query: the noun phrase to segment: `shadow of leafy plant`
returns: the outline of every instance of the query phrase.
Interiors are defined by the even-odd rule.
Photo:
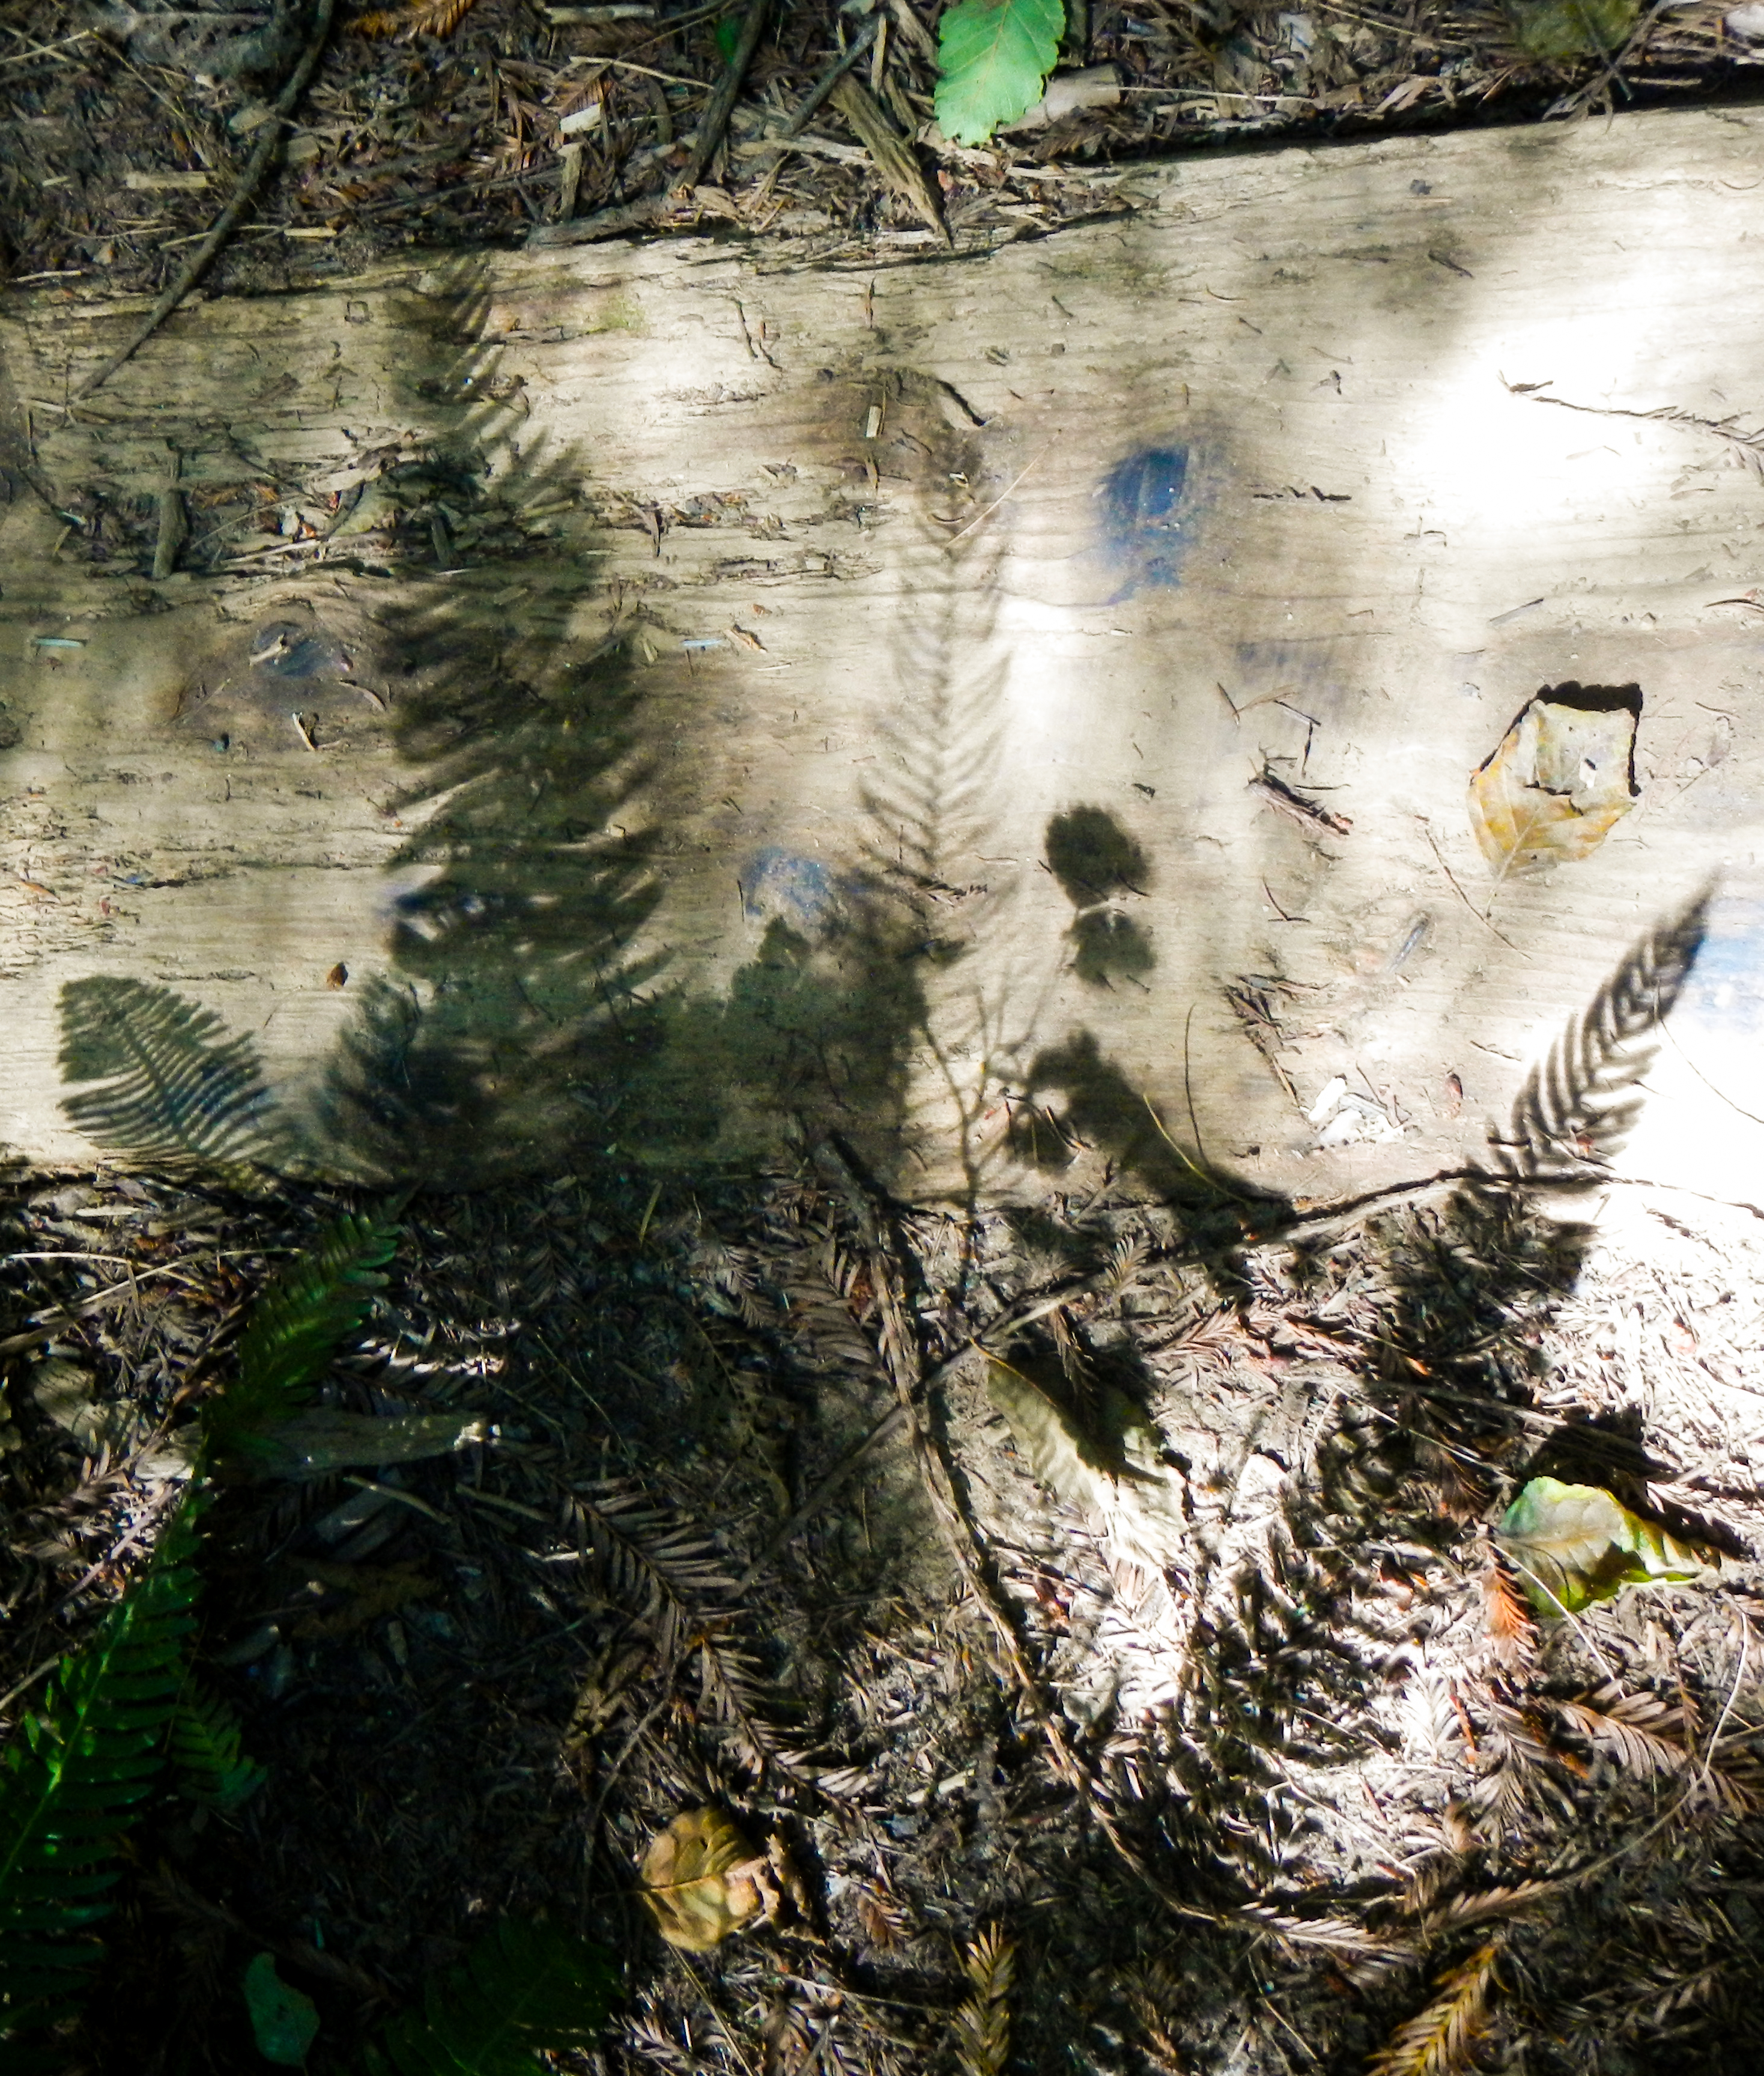
[[[377,484],[395,556],[409,563],[468,561],[383,614],[396,746],[418,775],[383,808],[413,832],[393,857],[385,968],[363,978],[332,1060],[304,1095],[301,1137],[311,1164],[365,1179],[419,1178],[449,1187],[569,1161],[608,1132],[606,1090],[623,1084],[655,1041],[657,1015],[638,993],[660,974],[666,954],[630,953],[658,899],[652,841],[633,804],[654,774],[645,698],[636,680],[643,612],[611,600],[597,638],[574,631],[578,601],[592,595],[596,522],[584,513],[585,459],[527,437],[520,392],[497,372],[501,347],[484,338],[488,300],[479,264],[465,261],[430,305],[434,355],[409,377],[434,414],[453,406],[457,420],[428,452],[398,461]],[[522,595],[519,614],[507,611],[511,585]]]
[[[1121,895],[1143,896],[1149,885],[1150,864],[1142,846],[1104,809],[1084,805],[1055,816],[1048,824],[1044,843],[1048,866],[1077,911],[1068,936],[1073,946],[1073,970],[1086,986],[1109,987],[1117,978],[1136,983],[1156,965],[1156,956],[1147,932],[1118,905]]]
[[[106,1150],[169,1169],[201,1167],[217,1173],[274,1165],[285,1147],[285,1120],[265,1086],[256,1046],[249,1036],[230,1036],[218,1016],[166,986],[125,978],[93,977],[65,983],[59,997],[62,1035],[58,1066],[65,1082],[77,1085],[62,1100],[69,1122]]]

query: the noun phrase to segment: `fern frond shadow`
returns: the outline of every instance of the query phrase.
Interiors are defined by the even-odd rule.
[[[1500,1172],[1517,1181],[1583,1190],[1597,1185],[1634,1126],[1642,1102],[1637,1087],[1655,1055],[1650,1036],[1673,1007],[1704,941],[1713,889],[1706,886],[1686,907],[1667,918],[1631,949],[1583,1011],[1570,1019],[1543,1061],[1532,1069],[1519,1093],[1506,1136],[1493,1143]]]
[[[62,1039],[58,1065],[64,1082],[89,1085],[62,1098],[62,1107],[72,1124],[104,1150],[172,1169],[202,1168],[219,1172],[272,1166],[280,1149],[280,1132],[255,1045],[250,1036],[231,1036],[218,1015],[167,987],[122,978],[93,976],[65,983],[60,998]]]

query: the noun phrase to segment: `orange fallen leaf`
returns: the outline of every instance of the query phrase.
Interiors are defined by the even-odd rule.
[[[761,1915],[766,1906],[764,1884],[757,1878],[767,1863],[725,1815],[712,1807],[681,1812],[650,1843],[641,1867],[639,1891],[665,1941],[688,1951],[707,1952]]]
[[[1567,684],[1534,699],[1471,781],[1469,805],[1471,824],[1489,866],[1500,877],[1517,876],[1588,856],[1633,803],[1633,755],[1642,695],[1633,686],[1613,691]]]

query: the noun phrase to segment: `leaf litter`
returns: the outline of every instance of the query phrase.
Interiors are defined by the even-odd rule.
[[[1541,1623],[1492,1531],[1547,1473],[1526,1460],[1542,1422],[1579,1451],[1563,1488],[1642,1501],[1652,1480],[1750,1547],[1764,1525],[1749,1468],[1760,1260],[1744,1227],[1579,1243],[1498,1192],[1393,1214],[1330,1248],[1243,1244],[1215,1277],[1169,1207],[1119,1185],[1081,1210],[1053,1193],[1035,1219],[887,1215],[811,1165],[753,1188],[663,1192],[610,1164],[604,1172],[415,1205],[390,1285],[319,1410],[354,1423],[438,1422],[446,1454],[334,1458],[239,1498],[216,1588],[213,1660],[265,1781],[233,1816],[177,1812],[92,2045],[97,2066],[139,2067],[144,2037],[243,2062],[250,2038],[240,1972],[266,1952],[326,2020],[313,2066],[473,1946],[484,1912],[528,1906],[587,1920],[626,1958],[629,2001],[598,2063],[623,2070],[1115,2067],[1446,2069],[1492,2037],[1537,2070],[1600,2068],[1613,2040],[1713,2070],[1758,2064],[1757,1567],[1730,1559],[1717,1580],[1665,1574]],[[718,76],[712,19],[542,24],[480,0],[447,46],[334,45],[262,225],[284,242],[236,247],[224,279],[268,286],[320,277],[404,241],[521,235],[560,220],[562,123],[593,85],[602,114],[570,214],[658,189]],[[17,1247],[53,1228],[60,1196],[121,1215],[106,1235],[135,1268],[179,1271],[85,1317],[77,1267],[6,1267],[19,1316],[64,1302],[55,1352],[93,1384],[44,1405],[12,1380],[0,1684],[9,1724],[142,1558],[179,1484],[180,1379],[334,1202],[106,1175],[16,1196]],[[1610,69],[1478,71],[1475,37],[1426,11],[1196,35],[1188,17],[1091,13],[1089,48],[1139,93],[985,155],[928,137],[928,31],[903,0],[871,44],[870,98],[937,176],[937,211],[960,247],[1114,204],[1108,167],[1139,148],[1239,131],[1245,86],[1278,89],[1263,128],[1379,119],[1377,102],[1602,88]],[[796,42],[762,48],[697,212],[834,255],[937,233],[865,156],[777,152],[780,120],[838,48],[833,10],[799,9]],[[92,123],[160,157],[192,139],[224,171],[247,91],[161,77],[182,129],[98,45],[14,73],[15,98],[90,151]],[[24,226],[31,257],[110,288],[156,284],[164,240],[201,235],[205,205],[172,188],[132,231],[94,183],[81,239],[46,211]],[[699,1846],[722,1893],[672,1957],[649,1937],[641,1870],[686,1811],[728,1825]],[[1526,770],[1500,768],[1484,819],[1518,832],[1491,863],[1571,853],[1520,828],[1526,787],[1568,770],[1538,720]],[[787,1829],[803,1900],[772,1915],[731,1879]],[[1671,19],[1631,69],[1708,56],[1717,32]],[[23,127],[0,140],[30,194],[59,161]],[[1571,1166],[1592,1127],[1551,1112],[1534,1132]],[[1018,1303],[1040,1314],[986,1365],[971,1350]],[[1577,1069],[1606,1035],[1592,1020],[1569,1050]],[[1297,795],[1278,810],[1343,833]]]
[[[569,231],[597,214],[620,230],[731,224],[787,251],[857,256],[943,240],[977,250],[1067,220],[1131,208],[1121,188],[1139,160],[1238,137],[1306,138],[1430,122],[1567,115],[1639,96],[1745,81],[1762,48],[1715,8],[1648,9],[1529,0],[1477,13],[1432,4],[1260,12],[977,0],[944,10],[909,0],[865,11],[826,0],[771,10],[708,164],[694,167],[692,142],[728,68],[741,6],[517,6],[512,0],[436,0],[434,6],[339,14],[280,157],[210,274],[221,289],[272,292],[362,268],[410,246],[459,247]],[[201,242],[264,139],[263,109],[301,55],[308,11],[259,4],[219,12],[109,6],[69,33],[60,0],[28,0],[7,18],[9,121],[0,128],[13,273],[56,296],[160,291]],[[973,64],[944,76],[939,49],[977,28]],[[828,104],[833,73],[861,93],[843,110]],[[1017,102],[1025,125],[977,142]],[[1006,50],[1016,55],[1015,83],[994,77]],[[1028,107],[1056,55],[1048,102]]]
[[[488,1908],[581,1912],[631,1970],[608,2067],[760,2067],[774,2032],[852,2070],[1056,2068],[1101,2028],[1166,2063],[1223,2070],[1251,2013],[1268,2029],[1243,2066],[1275,2074],[1289,2025],[1329,2068],[1445,2068],[1499,2041],[1547,2070],[1589,2068],[1614,2033],[1743,2067],[1749,1870],[1758,1870],[1757,1567],[1654,1564],[1647,1583],[1540,1621],[1513,1559],[1563,1543],[1551,1489],[1601,1493],[1616,1521],[1704,1518],[1747,1547],[1764,1528],[1744,1463],[1757,1390],[1756,1244],[1739,1222],[1697,1238],[1652,1222],[1587,1247],[1500,1192],[1397,1214],[1319,1256],[1273,1239],[1243,1250],[1223,1302],[1168,1208],[1124,1191],[1078,1219],[1052,1199],[1039,1238],[1005,1213],[967,1223],[872,1204],[836,1165],[743,1192],[673,1194],[616,1173],[414,1204],[384,1295],[320,1399],[359,1418],[475,1420],[483,1437],[444,1456],[256,1483],[222,1545],[209,1667],[264,1776],[235,1811],[171,1850],[185,1887],[143,1892],[142,1946],[121,1954],[131,2033],[249,2027],[235,1985],[259,1953],[323,2016],[321,2058],[471,1945]],[[282,1251],[334,1208],[133,1181],[79,1185],[119,1253],[177,1266],[185,1282],[56,1331],[98,1408],[129,1408],[88,1443],[18,1393],[0,1692],[79,1634],[150,1540],[171,1484],[154,1469],[180,1371]],[[918,1451],[942,1450],[973,1567],[948,1555]],[[77,1264],[9,1266],[20,1310],[53,1302]],[[940,1426],[915,1444],[891,1410],[934,1374]],[[962,1347],[1062,1293],[984,1363]],[[1611,1424],[1646,1376],[1646,1449]],[[20,1236],[58,1215],[43,1191],[12,1211]]]

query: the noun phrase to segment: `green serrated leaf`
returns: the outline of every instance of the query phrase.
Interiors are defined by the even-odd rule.
[[[242,1985],[257,2048],[266,2060],[281,2066],[302,2067],[319,2029],[319,2017],[313,2001],[302,1992],[280,1981],[272,1955],[266,1952],[257,1954],[246,1969]]]
[[[1496,1541],[1517,1571],[1534,1605],[1546,1617],[1578,1612],[1592,1603],[1612,1597],[1626,1584],[1693,1580],[1711,1568],[1711,1559],[1630,1511],[1603,1488],[1567,1484],[1550,1477],[1529,1480],[1511,1505],[1496,1532]]]
[[[538,2054],[592,2046],[606,2023],[617,1987],[611,1958],[605,1951],[542,1924],[523,1924],[500,1921],[459,1965],[427,1985],[421,2010],[408,2012],[391,2021],[377,2042],[369,2044],[362,2064],[369,2076],[541,2076]]]
[[[1065,19],[1063,0],[962,0],[944,14],[940,27],[939,74],[935,101],[936,120],[946,135],[965,145],[986,143],[998,126],[1015,121],[1041,98],[1046,77],[1053,68]]]

